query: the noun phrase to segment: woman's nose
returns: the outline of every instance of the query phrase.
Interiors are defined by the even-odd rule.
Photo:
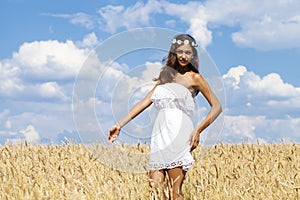
[[[186,53],[184,51],[182,54],[183,59],[184,58],[186,58]]]

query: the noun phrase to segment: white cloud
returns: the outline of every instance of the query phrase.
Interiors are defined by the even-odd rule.
[[[142,65],[142,71],[141,75],[137,75],[138,79],[133,79],[131,86],[129,90],[131,94],[132,95],[127,96],[127,98],[131,98],[127,101],[130,101],[132,105],[146,96],[149,91],[155,86],[155,81],[153,81],[153,79],[158,77],[159,74],[162,67],[162,64],[159,62],[146,62],[145,65]],[[132,75],[136,76],[135,74]]]
[[[178,17],[182,21],[189,24],[188,32],[192,33],[196,39],[200,42],[201,47],[205,48],[209,44],[211,43],[212,37],[212,33],[207,27],[207,17],[204,8],[201,3],[195,2],[189,2],[185,4],[179,4],[171,3],[167,1],[149,0],[146,4],[139,2],[132,6],[126,8],[123,6],[114,6],[110,5],[103,7],[98,11],[101,17],[101,29],[108,32],[112,33],[116,32],[119,28],[124,27],[128,29],[135,28],[143,26],[150,26],[152,22],[155,18],[151,21],[151,17],[156,14],[164,13],[168,15]],[[173,27],[174,27],[175,20],[167,20],[165,23]]]
[[[252,116],[257,115],[263,115],[269,118],[279,118],[286,115],[298,116],[300,113],[298,111],[300,107],[300,88],[284,82],[279,75],[275,73],[271,73],[263,77],[261,77],[253,72],[247,71],[246,67],[238,66],[230,69],[227,74],[223,74],[223,78],[226,90],[228,115],[248,115]]]
[[[7,117],[9,115],[10,111],[9,109],[5,109],[1,112],[0,113],[0,121],[1,121]]]
[[[0,88],[0,94],[1,94],[5,96],[11,96],[13,91],[21,91],[25,88],[20,84],[20,81],[18,77],[20,72],[20,71],[19,67],[14,65],[10,60],[2,60],[4,61],[0,62],[0,77],[1,81]]]
[[[252,93],[253,96],[269,98],[269,99],[274,98],[281,98],[285,99],[286,98],[291,100],[295,98],[300,98],[300,88],[295,87],[289,83],[285,83],[281,78],[279,74],[275,73],[270,73],[263,77],[261,77],[253,72],[249,72],[245,66],[238,66],[236,67],[232,67],[227,73],[222,76],[227,86],[236,90],[240,89],[245,92]]]
[[[240,46],[253,48],[263,50],[268,50],[288,48],[300,48],[300,39],[298,36],[300,33],[300,14],[299,16],[300,5],[297,0],[282,1],[282,0],[245,1],[243,0],[228,0],[225,2],[221,0],[212,0],[199,2],[195,1],[187,1],[183,3],[174,3],[164,0],[149,0],[145,3],[138,1],[133,5],[126,7],[122,5],[108,5],[100,8],[98,12],[99,16],[93,16],[85,13],[65,14],[42,14],[44,15],[69,19],[70,23],[83,26],[89,29],[94,29],[98,23],[101,30],[111,33],[115,33],[121,28],[131,29],[147,26],[156,26],[161,23],[173,28],[176,23],[182,23],[188,26],[186,32],[191,33],[199,42],[201,47],[204,49],[212,42],[214,29],[219,27],[226,26],[230,28],[234,28],[232,35],[232,41]],[[165,14],[166,18],[162,22],[161,14]],[[217,35],[223,35],[219,30]],[[170,17],[176,17],[170,20]]]
[[[113,33],[117,31],[120,27],[124,27],[128,29],[143,26],[147,26],[151,25],[150,17],[156,14],[164,13],[170,16],[178,17],[180,21],[188,24],[188,28],[187,32],[191,33],[199,42],[201,47],[205,49],[212,41],[212,33],[214,29],[221,26],[238,27],[238,30],[232,34],[232,40],[238,45],[262,50],[266,50],[286,48],[300,48],[300,39],[298,36],[300,33],[300,17],[299,13],[300,5],[297,0],[283,1],[279,0],[269,1],[271,0],[257,1],[229,0],[225,2],[221,0],[213,0],[201,2],[190,1],[183,4],[173,3],[169,1],[150,0],[145,4],[139,2],[132,6],[127,7],[121,6],[115,6],[109,5],[101,8],[99,11],[101,18],[101,28],[106,31]],[[170,24],[170,20],[166,19],[165,23]],[[174,21],[173,20],[170,26],[174,27]]]
[[[11,126],[10,121],[7,120],[7,119],[10,114],[10,110],[8,109],[4,109],[4,110],[0,112],[0,131],[1,129],[3,130],[5,128],[10,129]],[[4,126],[2,129],[1,126]]]
[[[123,19],[118,17],[122,17],[122,13],[124,10],[125,9],[124,6],[117,6],[107,5],[109,6],[102,7],[99,11],[99,13],[102,18],[102,22],[103,24],[100,23],[100,28],[109,32],[114,33],[121,25],[122,27],[122,23],[120,19]]]
[[[124,20],[119,20],[123,18],[119,18],[117,17],[121,17],[122,13],[124,10],[125,9],[124,6],[117,6],[107,5],[109,6],[102,7],[99,11],[99,13],[102,18],[104,24],[100,24],[101,27],[99,28],[102,28],[112,33],[116,32],[117,28],[119,28],[119,26],[122,26],[122,22],[120,22]]]
[[[285,1],[277,0],[271,1],[267,0],[261,1],[254,1],[230,0],[225,2],[220,0],[214,0],[210,1],[206,1],[204,4],[207,15],[207,21],[211,24],[212,28],[224,25],[231,27],[235,26],[241,29],[232,34],[232,40],[239,45],[264,50],[287,48],[299,48],[300,40],[298,36],[300,32],[299,14],[300,5],[297,0]]]
[[[116,32],[118,28],[122,27],[126,27],[127,29],[136,28],[140,26],[149,26],[150,24],[151,15],[156,13],[160,13],[162,11],[160,2],[155,0],[150,0],[145,4],[142,2],[138,2],[134,5],[127,8],[123,6],[116,6],[108,5],[104,7],[100,8],[99,13],[101,17],[100,24],[100,28],[111,33],[112,33]]]
[[[93,31],[92,33],[85,35],[82,41],[80,41],[76,42],[76,46],[80,48],[88,48],[96,46],[99,42],[97,37],[95,33]]]
[[[38,93],[43,97],[53,99],[53,98],[56,99],[56,98],[58,99],[67,100],[68,98],[64,93],[62,90],[62,88],[55,82],[47,82],[38,86]]]
[[[240,77],[247,71],[246,67],[242,66],[237,66],[239,67],[234,67],[230,69],[227,73],[228,74],[223,75],[223,79],[226,79],[232,83],[228,83],[232,85],[234,89],[239,89],[238,83],[239,84],[240,82]]]
[[[153,62],[155,63],[150,62],[146,62],[145,65],[145,69],[142,74],[142,80],[148,81],[152,81],[154,79],[152,78],[157,78],[160,72],[162,67],[163,67],[162,63],[158,62]]]
[[[271,73],[261,78],[257,76],[253,77],[253,79],[247,80],[247,84],[249,85],[249,88],[257,92],[264,93],[268,95],[270,97],[286,97],[288,98],[300,96],[299,88],[296,88],[290,84],[286,83],[284,83],[279,74],[275,73]]]
[[[272,16],[260,16],[261,18],[247,24],[242,24],[242,28],[241,31],[232,34],[233,41],[239,45],[264,50],[278,49],[289,48],[299,48],[300,40],[298,36],[300,33],[300,23],[296,22],[290,23],[289,16],[285,16],[284,13],[279,13],[280,17],[276,16],[277,15],[276,10],[272,10]],[[290,12],[287,9],[286,12]],[[291,17],[294,18],[294,16]]]
[[[42,15],[53,17],[55,17],[67,19],[73,24],[82,26],[88,29],[93,29],[95,26],[95,20],[92,16],[85,13],[79,12],[80,13],[70,14],[58,14],[42,13]]]
[[[28,125],[25,129],[21,130],[20,129],[20,134],[21,132],[24,136],[26,141],[30,142],[31,143],[36,143],[40,141],[40,137],[38,132],[35,130],[34,126],[30,125]]]
[[[71,23],[76,24],[78,24],[87,28],[90,29],[94,28],[94,24],[91,16],[84,13],[77,13],[69,17],[71,22]]]
[[[94,108],[101,104],[101,101],[94,97],[90,97],[87,101],[77,101],[73,103],[73,110],[75,115],[77,116],[76,119],[75,124],[76,122],[77,129],[79,132],[84,134],[87,133],[99,132],[99,128],[95,117],[95,113]],[[85,135],[80,135],[83,136]]]
[[[41,139],[44,138],[55,139],[56,135],[61,132],[67,130],[71,132],[74,130],[74,126],[72,116],[73,116],[70,103],[60,102],[51,103],[43,101],[38,102],[34,102],[22,101],[18,101],[13,101],[5,105],[8,106],[13,110],[4,117],[2,121],[0,121],[0,125],[4,124],[1,127],[2,134],[12,135],[8,133],[14,133],[15,137],[19,137],[21,136],[15,133],[21,133],[20,130],[24,130],[24,127],[27,127],[29,124],[34,126],[35,131],[39,133]]]
[[[7,120],[5,123],[5,128],[10,129],[11,129],[12,126],[11,121]]]
[[[167,20],[165,23],[167,27],[170,27],[175,28],[176,26],[176,22],[177,24],[176,20]]]
[[[0,111],[0,122],[2,138],[0,142],[5,142],[6,138],[13,142],[14,138],[25,138],[31,141],[38,141],[38,139],[51,138],[55,140],[56,135],[65,130],[70,132],[74,131],[71,106],[71,96],[75,77],[90,52],[90,47],[96,43],[97,39],[92,32],[84,38],[82,42],[83,46],[78,48],[73,41],[60,42],[55,40],[29,42],[22,44],[17,52],[13,53],[12,58],[0,60],[0,77],[3,84],[0,84],[0,96],[6,100],[2,102],[1,106],[8,109]]]
[[[206,10],[202,3],[198,2],[189,2],[184,4],[180,4],[172,3],[166,1],[162,1],[162,9],[163,7],[165,13],[172,16],[176,16],[180,18],[180,20],[184,22],[189,24],[189,28],[187,32],[191,33],[200,44],[200,45],[203,49],[207,48],[205,47],[210,44],[212,40],[212,33],[207,27],[207,23],[208,23]]]
[[[298,130],[300,129],[300,117],[292,118],[288,116],[278,119],[271,119],[264,116],[254,116],[239,115],[235,116],[225,116],[225,122],[222,134],[222,140],[228,142],[240,142],[241,140],[248,141],[255,143],[258,139],[261,142],[281,142],[282,139],[286,141],[293,142],[297,142],[300,138]]]
[[[238,140],[238,141],[244,138],[250,139],[251,140],[255,139],[255,130],[257,125],[256,124],[257,122],[262,120],[264,117],[259,116],[257,117],[250,117],[244,116],[240,115],[242,116],[226,116],[225,119],[225,124],[223,130],[223,137],[225,140],[232,139]]]
[[[89,51],[77,48],[73,42],[69,40],[64,43],[54,40],[50,40],[48,41],[37,41],[29,43],[24,43],[19,49],[19,51],[14,53],[11,62],[11,66],[18,65],[22,78],[38,79],[47,80],[59,80],[74,77],[77,73],[86,57]],[[56,73],[59,71],[61,73]]]
[[[0,86],[0,95],[7,98],[11,98],[17,100],[31,100],[35,99],[40,101],[40,99],[59,100],[65,101],[71,98],[66,97],[71,94],[71,88],[77,74],[90,52],[89,47],[97,42],[97,38],[93,32],[85,37],[81,44],[85,46],[80,48],[75,45],[73,41],[60,42],[55,40],[41,41],[36,41],[22,44],[17,52],[14,52],[12,58],[8,59],[0,60],[0,76],[2,83]]]
[[[242,138],[255,142],[258,138],[263,141],[274,142],[278,142],[282,139],[294,141],[299,140],[298,132],[300,125],[300,112],[296,112],[300,109],[300,89],[290,84],[284,82],[279,75],[275,73],[271,73],[263,77],[261,77],[253,72],[248,71],[246,67],[242,66],[238,66],[230,69],[223,77],[225,85],[227,97],[227,103],[225,121],[225,125],[223,131],[223,139],[229,141],[238,141]]]

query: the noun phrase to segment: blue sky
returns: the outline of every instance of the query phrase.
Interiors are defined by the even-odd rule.
[[[77,76],[86,61],[90,58],[97,47],[117,34],[143,27],[158,27],[191,34],[195,37],[198,43],[208,54],[218,68],[224,87],[226,99],[222,129],[222,141],[239,142],[243,140],[266,142],[294,141],[299,142],[300,118],[300,66],[300,3],[296,1],[257,1],[229,0],[225,2],[220,0],[196,1],[162,1],[158,0],[138,1],[96,1],[62,0],[58,1],[2,0],[0,4],[1,9],[0,56],[0,78],[3,82],[0,86],[0,129],[1,143],[10,140],[26,139],[33,142],[59,142],[65,138],[79,138],[73,118],[73,87]],[[96,106],[97,121],[103,125],[103,132],[115,121],[110,109],[112,100],[116,105],[121,105],[128,96],[134,96],[133,100],[124,102],[134,102],[143,95],[149,86],[140,86],[138,92],[132,94],[135,85],[140,85],[145,81],[141,75],[136,79],[131,75],[137,64],[142,65],[139,74],[150,73],[158,73],[160,57],[165,53],[156,51],[143,53],[139,55],[125,56],[115,60],[111,68],[112,74],[102,86],[97,88],[96,96],[81,105],[84,109],[87,104],[91,103]],[[112,90],[120,80],[127,80],[125,88],[118,98],[112,95]],[[128,132],[135,132],[139,129],[132,124],[128,125]],[[125,113],[127,106],[118,108],[120,113]],[[200,110],[207,111],[207,107],[200,105]],[[103,61],[97,60],[98,66],[103,65]],[[87,116],[84,124],[90,124]],[[152,57],[143,56],[152,54]]]

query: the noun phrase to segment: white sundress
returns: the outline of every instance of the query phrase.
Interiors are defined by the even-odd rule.
[[[158,85],[151,97],[155,108],[159,110],[152,132],[151,141],[151,145],[149,166],[150,170],[169,169],[182,166],[183,170],[187,171],[194,161],[190,151],[190,146],[189,137],[194,129],[193,123],[191,118],[195,108],[195,103],[191,93],[186,87],[178,83],[165,83],[167,84]]]

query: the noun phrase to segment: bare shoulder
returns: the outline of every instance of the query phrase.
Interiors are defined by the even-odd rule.
[[[191,76],[194,81],[200,81],[204,80],[204,78],[201,74],[193,72],[190,72]]]
[[[190,74],[192,81],[192,85],[198,89],[199,90],[201,90],[201,87],[207,84],[205,79],[201,74],[193,72],[190,72]]]

